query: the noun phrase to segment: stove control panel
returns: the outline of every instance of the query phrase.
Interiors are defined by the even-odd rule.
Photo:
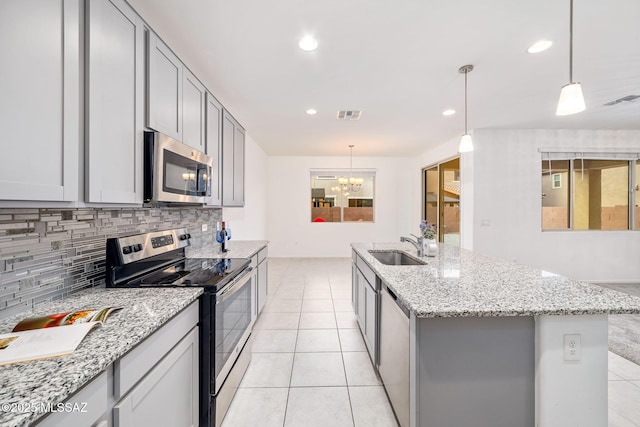
[[[117,238],[108,240],[117,246],[117,251],[120,255],[120,264],[126,264],[189,246],[191,237],[190,233],[185,229],[175,229]]]

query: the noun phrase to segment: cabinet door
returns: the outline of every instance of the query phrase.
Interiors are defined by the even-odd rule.
[[[234,139],[234,206],[244,206],[244,188],[245,166],[245,131],[236,123]]]
[[[258,290],[257,294],[258,314],[261,312],[267,300],[268,292],[268,284],[267,280],[268,274],[268,263],[266,260],[261,263],[258,266],[257,281],[258,279]]]
[[[377,360],[376,344],[377,342],[377,305],[376,292],[366,283],[364,287],[365,291],[365,341],[372,359],[376,364]]]
[[[142,203],[142,159],[144,83],[144,29],[142,20],[124,0],[96,0],[86,3],[88,20],[87,42],[89,47],[87,54],[88,72],[87,80],[88,100],[86,155],[87,162],[86,185],[87,201],[101,203]]]
[[[223,176],[223,206],[244,206],[244,157],[245,135],[244,130],[232,116],[225,110],[223,114],[223,150],[222,154],[223,164],[222,170]]]
[[[182,140],[182,111],[183,65],[177,57],[160,39],[155,33],[149,31],[148,44],[148,88],[147,111],[147,126],[180,141]]]
[[[366,280],[362,274],[358,269],[357,271],[358,286],[357,297],[357,317],[360,328],[363,334],[366,334],[365,317],[366,312],[365,299],[365,289],[368,285],[366,284]]]
[[[207,93],[207,103],[206,112],[207,116],[206,125],[206,153],[213,158],[212,185],[210,202],[206,204],[212,206],[222,206],[222,124],[223,110],[222,106],[212,94]]]
[[[0,117],[3,135],[0,145],[0,199],[8,200],[61,201],[78,201],[79,195],[80,98],[80,0],[2,0],[0,10],[0,50],[3,59],[2,74],[0,81]]]
[[[187,69],[183,67],[182,120],[182,142],[202,152],[206,151],[205,142],[205,119],[206,89],[194,75]]]
[[[355,263],[352,263],[352,304],[354,311],[357,316],[358,312],[358,303],[357,305],[358,285],[357,268]]]
[[[113,411],[114,425],[121,427],[155,426],[194,427],[198,425],[199,384],[198,379],[198,329],[194,328],[157,364],[125,398],[115,405]]]

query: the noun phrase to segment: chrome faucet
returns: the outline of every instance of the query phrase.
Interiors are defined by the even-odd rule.
[[[403,242],[407,242],[412,244],[417,250],[417,256],[421,257],[424,256],[423,241],[423,237],[416,236],[412,234],[411,235],[417,239],[415,240],[414,240],[408,237],[402,236],[400,237],[400,241]]]

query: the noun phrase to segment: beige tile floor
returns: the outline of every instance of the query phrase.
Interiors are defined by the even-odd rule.
[[[371,364],[350,303],[351,275],[351,258],[316,258],[298,259],[270,258],[269,263],[269,299],[254,328],[252,360],[223,422],[223,427],[283,426],[288,427],[339,427],[346,426],[367,427],[398,426],[383,388]],[[640,427],[640,366],[609,352],[609,427]]]

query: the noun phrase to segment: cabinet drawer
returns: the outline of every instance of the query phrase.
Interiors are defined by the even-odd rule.
[[[368,282],[371,287],[376,290],[379,290],[379,287],[376,281],[376,275],[366,262],[359,256],[357,256],[356,264],[359,269]]]
[[[268,256],[268,252],[267,247],[265,247],[259,251],[258,254],[258,264],[262,263],[267,257]]]
[[[147,338],[139,345],[114,363],[114,397],[117,401],[124,395],[155,365],[169,352],[174,345],[178,342],[192,329],[197,325],[199,316],[199,302],[197,300],[162,327]]]
[[[50,427],[89,426],[94,424],[107,412],[108,390],[108,377],[107,372],[103,372],[97,377],[71,397],[65,401],[65,404],[73,406],[64,406],[73,409],[67,412],[56,412],[49,415],[36,425],[39,427]]]

